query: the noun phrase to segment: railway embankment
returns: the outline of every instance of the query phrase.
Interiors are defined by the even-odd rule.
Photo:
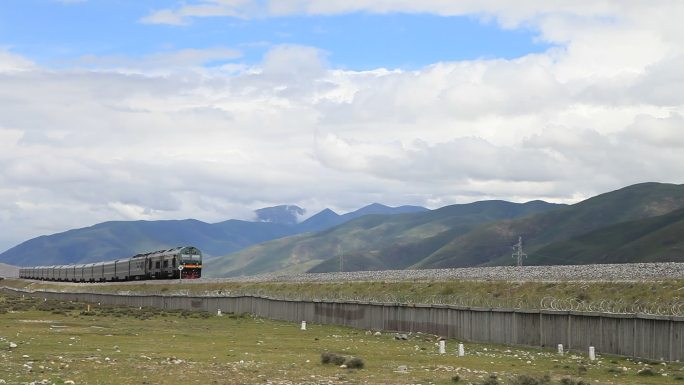
[[[158,280],[104,283],[80,283],[21,280],[5,280],[3,285],[24,290],[155,295],[229,296],[250,295],[289,300],[350,300],[391,303],[438,304],[495,308],[536,309],[601,312],[631,314],[684,315],[684,263],[645,263],[643,264],[556,266],[495,267],[427,270],[376,271],[283,275],[274,274],[257,276],[226,278],[205,278],[197,280]]]

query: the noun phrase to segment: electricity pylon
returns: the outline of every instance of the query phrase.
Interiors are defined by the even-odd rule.
[[[516,258],[517,266],[523,266],[523,259],[527,257],[527,254],[523,252],[522,242],[522,238],[523,237],[519,236],[518,243],[512,247],[514,251],[512,255],[512,256],[515,260]]]

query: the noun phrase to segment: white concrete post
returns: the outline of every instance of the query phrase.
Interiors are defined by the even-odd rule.
[[[459,343],[458,346],[458,355],[459,357],[463,357],[465,355],[464,350],[464,345],[461,343]]]
[[[446,345],[445,340],[440,340],[439,343],[439,353],[441,354],[445,354],[446,352]]]
[[[301,327],[300,330],[307,330],[306,327],[306,321],[302,321],[301,323]]]
[[[558,344],[558,354],[563,355],[564,353],[564,351],[563,344]]]
[[[217,316],[222,316],[222,314],[221,309],[218,309],[217,312]]]
[[[591,346],[589,348],[589,359],[593,361],[594,360],[596,359],[595,354],[595,347]]]

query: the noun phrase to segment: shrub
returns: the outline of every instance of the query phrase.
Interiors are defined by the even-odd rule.
[[[321,363],[323,364],[327,364],[331,362],[332,353],[327,352],[323,352],[322,354],[321,352]]]
[[[357,357],[352,357],[348,359],[343,363],[348,367],[346,368],[355,369],[361,369],[365,366],[364,362],[361,358]]]
[[[456,383],[460,381],[460,377],[459,375],[455,375],[451,377],[451,382]]]
[[[551,380],[549,376],[545,375],[540,378],[536,378],[531,376],[525,375],[520,375],[512,380],[511,385],[540,385],[549,384]]]
[[[588,383],[581,380],[577,381],[574,380],[570,378],[564,378],[560,380],[561,385],[589,385]]]
[[[656,374],[656,373],[652,368],[648,367],[638,371],[637,374],[637,375],[644,376],[655,376]]]
[[[498,379],[496,374],[490,374],[490,376],[481,384],[484,385],[499,385]]]
[[[344,364],[345,360],[345,357],[340,355],[334,354],[331,360],[331,362],[335,365],[340,365]]]
[[[344,364],[347,368],[354,369],[362,369],[365,365],[364,361],[358,357],[353,357],[345,356],[334,353],[329,352],[321,353],[321,364],[333,364],[338,366]]]
[[[329,352],[325,352],[321,354],[321,362],[322,364],[326,364],[330,363],[336,365],[341,365],[345,363],[345,358],[344,356]]]

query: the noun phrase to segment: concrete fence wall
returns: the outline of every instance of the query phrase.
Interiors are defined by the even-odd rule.
[[[209,297],[147,295],[129,295],[51,292],[47,291],[27,292],[5,288],[6,293],[29,295],[44,298],[116,305],[153,307],[165,309],[201,310],[215,313],[219,308],[225,313],[248,313],[267,318],[286,321],[344,325],[362,329],[409,332],[421,332],[472,342],[555,348],[559,344],[563,344],[565,349],[585,352],[593,345],[598,353],[611,354],[656,360],[673,361],[684,360],[684,318],[677,317],[534,310],[474,308],[443,305],[419,305],[384,303],[282,300],[255,296]]]

